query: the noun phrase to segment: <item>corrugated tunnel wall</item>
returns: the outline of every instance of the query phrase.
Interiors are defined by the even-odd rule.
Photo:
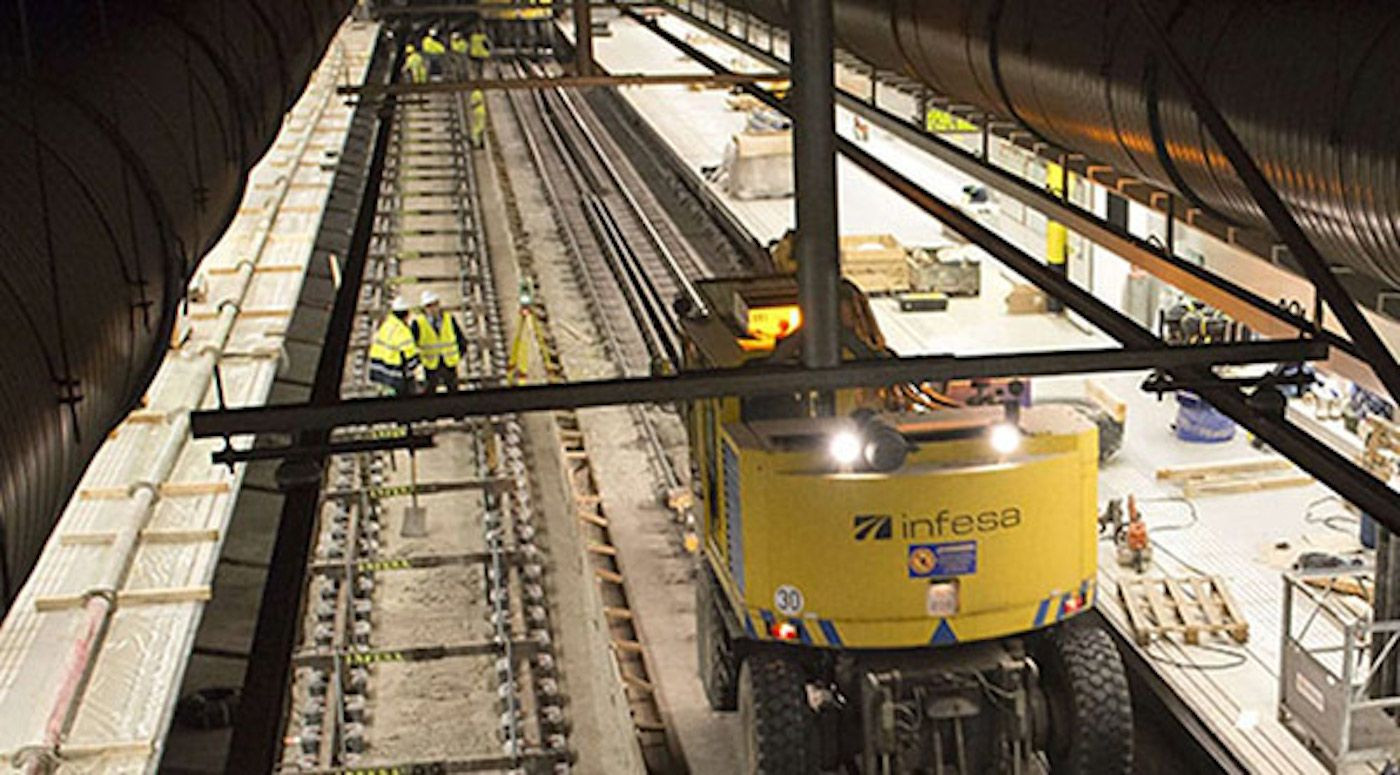
[[[1154,55],[1151,36],[1129,3],[1118,0],[834,0],[838,44],[872,64],[917,78],[949,97],[1016,120],[1049,141],[1181,193],[1195,205],[1239,225],[1267,229],[1265,219],[1196,116],[1167,66]],[[1400,3],[1388,0],[1151,0],[1149,6],[1168,24],[1175,45],[1312,239],[1326,256],[1393,287],[1400,287],[1400,108],[1394,83],[1400,68]],[[727,0],[732,7],[749,10],[773,24],[787,25],[789,0]]]
[[[0,231],[0,559],[0,592],[8,602],[26,576],[86,463],[109,431],[139,400],[161,358],[189,272],[224,231],[241,198],[247,172],[263,154],[354,1],[350,0],[20,0],[0,5]]]

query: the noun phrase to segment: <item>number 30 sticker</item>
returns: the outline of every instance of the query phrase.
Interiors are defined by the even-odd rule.
[[[803,610],[804,604],[803,594],[795,587],[790,585],[783,585],[776,590],[774,596],[774,604],[777,611],[785,615],[792,616],[799,614]]]

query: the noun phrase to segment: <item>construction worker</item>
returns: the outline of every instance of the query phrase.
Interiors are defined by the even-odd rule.
[[[468,44],[466,39],[460,31],[454,29],[450,35],[448,46],[449,50],[449,59],[453,77],[459,79],[469,74],[468,65]]]
[[[419,351],[413,330],[410,326],[411,308],[406,300],[399,298],[392,303],[391,312],[377,330],[370,349],[370,381],[380,386],[388,395],[407,395],[412,393],[417,384],[417,372],[420,362]]]
[[[479,149],[483,148],[487,122],[487,111],[484,93],[480,90],[472,90],[469,100],[470,112],[470,136],[472,147]]]
[[[436,28],[430,28],[421,40],[422,51],[428,62],[430,75],[441,75],[443,68],[443,64],[447,48],[437,36],[438,34]]]
[[[431,290],[423,291],[421,299],[422,314],[414,319],[411,326],[426,374],[426,392],[435,393],[440,384],[449,393],[458,392],[458,365],[461,361],[465,337],[455,317],[443,310],[439,296]]]
[[[491,56],[491,45],[489,37],[482,26],[478,25],[473,30],[470,36],[468,50],[471,77],[480,78],[484,77],[486,65]]]
[[[414,45],[410,44],[405,47],[405,57],[402,69],[404,74],[410,83],[417,84],[422,84],[427,82],[429,75],[428,65]]]

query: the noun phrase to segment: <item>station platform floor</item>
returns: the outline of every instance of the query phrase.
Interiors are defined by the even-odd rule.
[[[1092,377],[1128,407],[1123,451],[1100,470],[1100,503],[1130,494],[1137,497],[1156,550],[1149,576],[1196,574],[1220,576],[1250,624],[1247,643],[1205,638],[1199,647],[1165,637],[1140,650],[1148,663],[1250,771],[1265,773],[1321,773],[1328,769],[1278,719],[1282,573],[1306,550],[1348,555],[1360,553],[1356,519],[1345,514],[1329,490],[1316,483],[1269,491],[1187,498],[1176,484],[1158,479],[1157,471],[1166,467],[1268,459],[1273,454],[1255,449],[1242,431],[1226,444],[1197,444],[1178,440],[1171,431],[1177,404],[1169,397],[1161,401],[1139,389],[1145,372]],[[893,299],[874,299],[874,306],[890,346],[904,355],[940,353],[968,354],[1111,346],[1109,338],[1057,314],[1009,315],[1003,302],[1013,276],[988,257],[983,260],[983,292],[977,299],[953,299],[945,312],[902,313]],[[726,91],[677,87],[622,87],[619,92],[694,172],[720,163],[731,137],[745,125],[745,114],[728,109]],[[934,246],[948,243],[938,223],[844,159],[839,166],[841,234],[891,234],[906,246]],[[609,72],[694,73],[698,66],[657,36],[627,18],[610,22],[611,35],[595,38],[596,58]],[[873,126],[863,147],[948,201],[959,202],[963,186],[973,181]],[[713,184],[709,189],[761,243],[779,237],[793,226],[792,198],[741,202]],[[1118,566],[1110,540],[1101,544],[1099,607],[1114,625],[1130,633],[1117,589],[1134,572]],[[738,71],[767,72],[765,67],[679,18],[663,14],[660,24]],[[1036,379],[1031,392],[1039,398],[1085,396],[1086,378]],[[993,229],[1034,256],[1044,256],[1044,237],[1016,223],[992,222]],[[852,115],[838,109],[838,132],[853,137]],[[1376,771],[1367,766],[1346,772]]]

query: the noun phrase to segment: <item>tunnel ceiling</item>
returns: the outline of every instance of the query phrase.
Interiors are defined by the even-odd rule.
[[[869,63],[916,78],[948,97],[1015,120],[1047,141],[1177,192],[1201,209],[1237,226],[1269,231],[1267,221],[1199,120],[1165,64],[1154,55],[1151,36],[1128,4],[1117,0],[834,0],[838,44]],[[1173,42],[1315,244],[1330,259],[1391,287],[1400,287],[1400,109],[1393,83],[1400,66],[1400,5],[1390,0],[1161,0],[1152,4],[1168,25]],[[780,27],[790,22],[789,0],[727,0]]]
[[[218,240],[238,206],[248,171],[265,152],[353,2],[346,0],[20,0],[0,7],[0,177],[0,328],[5,377],[0,383],[0,593],[13,597],[88,461],[111,427],[139,400],[160,361],[187,278],[197,261]]]

